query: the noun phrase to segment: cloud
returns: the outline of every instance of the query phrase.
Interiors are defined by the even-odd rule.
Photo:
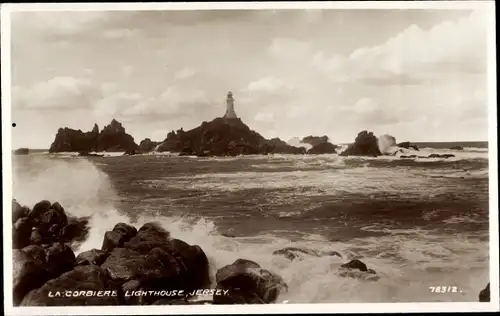
[[[313,47],[312,43],[291,38],[275,38],[269,47],[270,54],[281,61],[298,63],[309,66],[327,75],[333,80],[339,82],[358,82],[370,85],[412,85],[419,84],[442,74],[451,72],[457,74],[480,73],[485,72],[486,62],[487,20],[482,11],[473,11],[469,16],[455,21],[444,21],[427,30],[416,25],[412,25],[379,45],[361,47],[346,55],[329,53],[324,50]]]
[[[137,117],[141,117],[151,119],[169,119],[183,117],[190,117],[197,116],[205,112],[212,112],[214,108],[210,98],[204,91],[186,89],[175,86],[170,86],[166,91],[155,97],[144,98],[131,106],[126,108],[121,114],[124,116]]]
[[[293,89],[293,86],[285,81],[275,77],[269,76],[250,82],[245,90],[246,92],[255,93],[264,92],[262,93],[285,92],[288,90]]]
[[[102,36],[107,39],[122,39],[128,37],[134,36],[138,33],[137,30],[125,28],[121,28],[123,29],[109,29],[102,32]]]
[[[13,88],[12,93],[13,104],[20,109],[37,110],[68,110],[76,108],[81,108],[90,107],[94,101],[102,97],[102,92],[101,87],[93,85],[89,80],[84,78],[64,77],[55,77],[46,81],[40,82],[29,88]]]
[[[189,67],[185,67],[179,70],[174,74],[174,78],[177,79],[186,79],[191,77],[195,75],[198,72],[193,68]]]
[[[126,65],[121,68],[122,73],[127,76],[131,75],[134,71],[134,67],[130,65]]]

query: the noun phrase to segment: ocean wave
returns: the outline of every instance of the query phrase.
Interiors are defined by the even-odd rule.
[[[289,286],[289,291],[280,295],[279,301],[293,303],[403,302],[428,301],[477,301],[477,292],[488,278],[488,245],[471,238],[456,236],[446,237],[419,230],[401,230],[397,233],[381,237],[353,238],[348,241],[331,241],[321,234],[304,234],[300,240],[292,241],[279,232],[269,232],[260,235],[233,238],[224,236],[212,220],[198,216],[166,216],[161,213],[143,213],[133,219],[118,209],[117,194],[109,177],[88,160],[37,159],[29,168],[18,166],[14,170],[14,198],[30,207],[40,200],[45,199],[60,202],[70,214],[77,216],[91,216],[89,237],[76,252],[101,247],[104,233],[120,221],[139,227],[146,222],[157,221],[175,237],[202,248],[209,259],[212,277],[219,268],[240,258],[244,258],[256,261],[263,267],[281,275]],[[229,175],[213,174],[190,177],[172,177],[165,179],[170,183],[180,181],[185,184],[208,188],[219,183],[242,184],[242,178],[254,177],[254,172]],[[338,272],[339,265],[353,258],[359,258],[376,271],[380,279],[374,282],[342,277]],[[272,252],[287,247],[300,247],[322,251],[338,251],[344,258],[327,256],[323,257],[305,256],[300,260],[291,261]],[[336,177],[335,173],[308,172],[312,175],[301,174],[299,182],[308,181],[338,186],[345,186],[342,178],[351,179],[353,174]],[[265,186],[297,186],[297,174],[286,173],[278,178],[274,175],[266,178]],[[458,295],[453,293],[438,295],[429,292],[429,286],[442,285],[458,285],[462,293]],[[419,188],[419,180],[405,175],[391,190],[404,186]],[[372,190],[381,190],[393,180],[385,173],[383,177],[386,181]],[[354,170],[362,175],[367,170]],[[364,229],[378,229],[373,225]],[[296,215],[282,213],[284,217]],[[200,179],[209,184],[202,185]],[[365,185],[365,192],[371,188]]]

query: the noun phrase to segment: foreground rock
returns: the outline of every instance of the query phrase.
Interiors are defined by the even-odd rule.
[[[104,127],[100,133],[97,124],[95,124],[93,130],[89,132],[85,132],[68,128],[60,128],[57,133],[55,139],[48,151],[52,153],[61,152],[83,152],[83,153],[108,151],[109,152],[129,152],[139,150],[139,147],[134,141],[133,137],[126,133],[125,128],[117,121],[113,119],[110,124]]]
[[[488,283],[486,287],[479,293],[479,302],[490,302],[490,283]]]
[[[52,203],[46,200],[36,203],[31,210],[25,206],[21,206],[16,200],[12,200],[12,218],[14,222],[12,231],[13,243],[13,249],[21,249],[32,244],[37,245],[48,244],[58,242],[80,242],[86,239],[88,232],[88,218],[80,218],[68,217],[64,209],[58,202]]]
[[[348,262],[349,263],[342,264],[340,268],[339,275],[343,277],[348,277],[365,280],[374,281],[378,280],[379,276],[376,275],[376,271],[368,268],[366,264],[359,260],[355,259]]]
[[[288,287],[281,277],[267,270],[263,269],[255,262],[244,259],[238,259],[233,263],[218,270],[216,275],[217,289],[227,291],[227,295],[214,296],[213,304],[263,304],[275,302],[278,296],[282,291],[286,291]]]
[[[341,258],[342,258],[341,254],[336,251],[318,251],[310,249],[304,248],[291,247],[287,247],[282,249],[274,251],[272,255],[280,255],[290,260],[301,259],[305,256],[304,255],[317,257],[328,256],[337,256]]]
[[[342,156],[367,156],[376,157],[382,155],[379,149],[378,142],[378,138],[371,132],[366,131],[362,131],[357,136],[354,143],[348,146],[346,150],[339,154]]]
[[[301,154],[305,153],[305,148],[299,148],[289,145],[285,142],[277,138],[268,140],[256,132],[252,130],[238,118],[217,118],[209,122],[203,122],[200,126],[188,131],[180,130],[170,132],[165,140],[157,147],[157,151],[162,152],[170,152],[179,153],[183,155],[210,156],[230,156],[279,153],[284,154]]]

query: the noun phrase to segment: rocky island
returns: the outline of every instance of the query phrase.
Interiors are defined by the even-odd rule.
[[[196,156],[200,157],[217,156],[221,157],[228,156],[282,154],[338,154],[342,156],[355,156],[376,157],[384,155],[395,156],[401,153],[400,158],[408,159],[421,158],[452,158],[454,154],[432,154],[428,156],[407,155],[408,151],[419,151],[418,147],[408,141],[397,143],[395,138],[389,135],[375,136],[373,132],[364,130],[359,133],[353,142],[343,151],[339,153],[339,146],[332,144],[327,136],[307,136],[301,139],[299,146],[294,146],[278,138],[267,139],[244,123],[235,113],[233,94],[229,92],[226,99],[226,110],[225,114],[210,121],[204,121],[199,126],[187,131],[182,128],[169,132],[163,141],[153,141],[148,138],[142,140],[138,146],[131,135],[127,134],[123,125],[114,119],[101,132],[96,124],[90,133],[68,128],[60,128],[48,152],[54,153],[61,152],[79,152],[81,156],[101,157],[95,152],[123,152],[127,155],[132,155],[151,152],[167,152],[176,153],[182,156]]]
[[[134,153],[139,150],[139,146],[134,142],[134,138],[130,135],[126,133],[125,129],[120,122],[113,119],[110,124],[106,126],[100,131],[96,123],[91,132],[85,132],[68,128],[60,128],[57,133],[54,141],[50,147],[49,152],[51,153],[64,152],[78,152],[82,153],[97,152],[121,152]]]

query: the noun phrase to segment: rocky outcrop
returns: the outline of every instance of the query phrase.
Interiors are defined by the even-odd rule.
[[[29,149],[27,148],[19,148],[13,151],[14,156],[15,155],[28,155],[29,153]]]
[[[14,304],[24,306],[72,306],[95,305],[121,305],[170,304],[187,299],[191,293],[199,289],[210,288],[209,260],[201,248],[171,237],[170,233],[155,223],[146,223],[138,230],[133,226],[123,223],[118,223],[104,236],[102,249],[94,249],[80,253],[76,258],[69,245],[58,241],[41,245],[31,245],[13,251]],[[18,217],[24,214],[32,214],[33,222],[39,217],[43,223],[44,214],[63,209],[59,206],[41,200],[30,212],[15,210]],[[137,291],[148,295],[131,295]],[[176,294],[170,295],[161,294],[170,292]]]
[[[308,144],[314,147],[321,144],[328,143],[329,141],[329,137],[325,135],[323,136],[310,136],[312,135],[301,138],[303,139],[299,142],[303,143]]]
[[[256,132],[252,130],[238,118],[234,119],[217,118],[209,122],[204,122],[199,126],[186,132],[182,129],[168,133],[167,138],[156,148],[160,152],[170,152],[179,153],[183,155],[210,156],[230,156],[279,153],[284,154],[301,154],[305,153],[305,148],[291,146],[285,142],[277,138],[268,140]]]
[[[88,231],[88,219],[71,217],[67,215],[64,209],[58,202],[52,203],[46,200],[36,203],[31,210],[25,206],[21,206],[16,200],[12,200],[12,220],[14,221],[12,230],[13,242],[13,249],[21,249],[30,245],[44,245],[59,242],[81,242],[87,237]]]
[[[342,156],[369,156],[376,157],[382,155],[379,149],[378,142],[378,138],[371,132],[365,130],[359,133],[356,138],[354,143],[348,146],[346,150],[339,154]]]
[[[281,277],[267,270],[261,268],[259,264],[250,260],[243,259],[239,259],[232,263],[218,270],[216,274],[217,289],[227,291],[228,295],[214,296],[213,304],[262,304],[275,302],[280,293],[287,290],[288,286]]]
[[[314,146],[306,152],[308,153],[306,154],[335,154],[338,152],[336,151],[338,147],[328,142],[324,143],[320,143]]]
[[[99,134],[97,147],[98,151],[116,152],[120,152],[125,151],[125,152],[136,151],[139,149],[138,145],[134,142],[134,138],[130,135],[126,133],[125,129],[122,124],[117,121],[114,118],[109,125],[105,126]]]
[[[419,151],[419,150],[418,146],[414,145],[407,141],[408,142],[402,142],[397,144],[398,147],[401,148],[408,149],[412,149],[418,151]]]
[[[148,138],[147,138],[143,140],[142,140],[139,145],[139,150],[144,153],[145,152],[150,152],[154,150],[157,146],[161,144],[161,142],[155,142]]]
[[[126,133],[125,128],[117,121],[113,119],[110,124],[104,127],[102,131],[100,131],[96,123],[91,132],[85,132],[68,128],[60,128],[57,133],[54,141],[49,150],[50,153],[63,152],[79,152],[83,153],[107,151],[108,152],[135,151],[139,149],[139,147],[134,141],[133,137]]]
[[[462,146],[454,146],[449,149],[451,150],[460,150],[460,151],[464,149]]]
[[[342,255],[336,251],[319,251],[305,248],[291,247],[285,247],[287,248],[280,249],[273,252],[273,255],[280,255],[290,260],[302,259],[305,256],[312,256],[316,257],[329,256],[337,256],[342,258]]]
[[[479,297],[479,302],[490,302],[490,283],[488,283],[486,287],[481,291],[480,290]]]

